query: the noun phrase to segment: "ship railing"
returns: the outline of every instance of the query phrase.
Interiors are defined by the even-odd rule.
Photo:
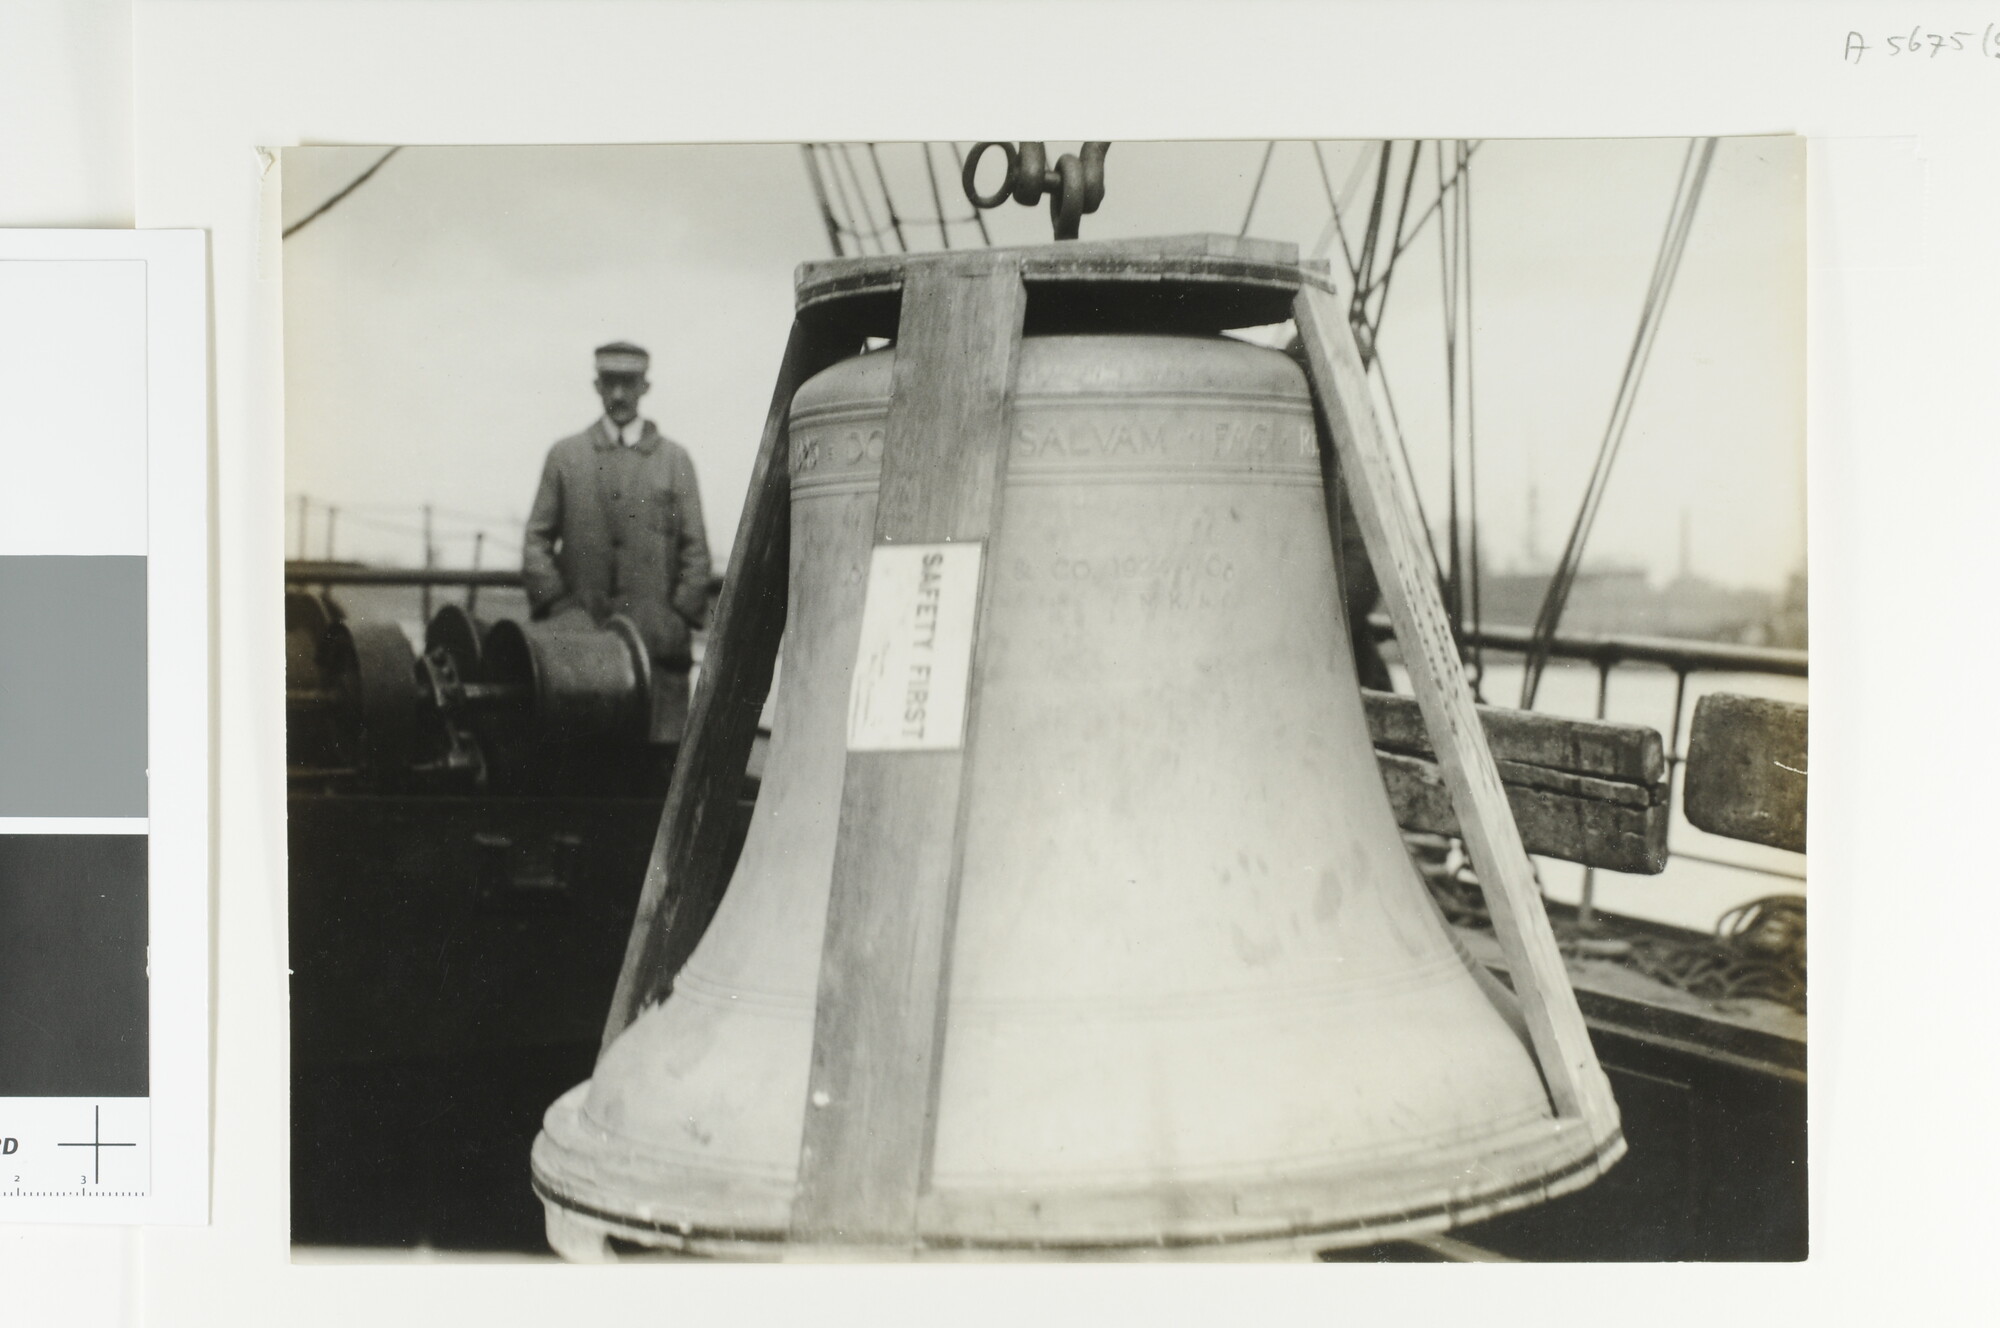
[[[1555,637],[1550,650],[1551,658],[1586,662],[1597,669],[1596,718],[1606,719],[1611,675],[1620,667],[1632,665],[1666,668],[1675,674],[1673,717],[1665,742],[1670,800],[1680,797],[1680,774],[1686,760],[1684,734],[1689,677],[1698,673],[1733,673],[1804,678],[1808,675],[1808,653],[1803,650],[1645,636],[1575,634]],[[333,562],[287,561],[283,578],[289,587],[371,586],[420,588],[425,592],[424,617],[430,616],[429,592],[436,587],[464,589],[470,609],[480,587],[517,588],[523,583],[519,571],[506,569],[396,568]],[[1462,632],[1462,646],[1507,655],[1524,655],[1534,636],[1528,628],[1484,625]],[[1720,858],[1670,846],[1669,856],[1760,875],[1803,882],[1804,871]],[[1393,629],[1386,615],[1371,616],[1370,628],[1377,641],[1394,641]],[[1585,899],[1590,898],[1594,869],[1585,867]]]

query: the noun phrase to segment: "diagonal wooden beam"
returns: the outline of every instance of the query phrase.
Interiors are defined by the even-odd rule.
[[[786,616],[789,546],[789,414],[793,395],[804,380],[859,348],[859,337],[800,321],[794,324],[773,394],[683,742],[651,856],[602,1044],[606,1049],[646,1006],[663,998],[714,915],[727,886],[725,863],[747,762],[771,679]]]
[[[950,729],[947,748],[872,751],[851,728],[826,931],[822,954],[809,1094],[790,1234],[802,1246],[869,1246],[887,1252],[914,1250],[919,1199],[932,1145],[953,917],[961,864],[961,799],[967,750],[974,739],[978,613],[988,577],[970,585],[954,613],[971,642],[971,666],[956,684],[968,707],[963,726]],[[869,617],[888,582],[877,574],[913,545],[945,553],[985,545],[997,527],[1025,300],[1019,255],[978,251],[912,260],[905,271],[863,642],[869,652]]]
[[[1600,1135],[1617,1130],[1618,1110],[1589,1039],[1462,671],[1456,647],[1396,471],[1374,412],[1365,370],[1343,310],[1329,290],[1307,284],[1295,298],[1294,313],[1320,413],[1352,500],[1459,823],[1511,974],[1541,1070],[1558,1115],[1581,1117]]]

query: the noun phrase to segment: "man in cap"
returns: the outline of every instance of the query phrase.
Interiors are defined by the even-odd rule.
[[[671,769],[670,750],[680,741],[688,713],[691,634],[705,621],[711,566],[695,472],[687,452],[638,415],[639,401],[648,390],[648,352],[628,342],[615,342],[595,350],[596,388],[605,413],[584,431],[556,442],[549,453],[525,532],[523,576],[533,616],[560,625],[592,626],[620,613],[635,622],[653,660],[651,742],[668,747],[664,769]]]

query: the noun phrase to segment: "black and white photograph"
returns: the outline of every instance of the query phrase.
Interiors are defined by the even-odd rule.
[[[1807,1257],[1806,145],[1775,137],[285,147],[275,158],[283,308],[285,920],[289,975],[290,1246],[293,1260],[856,1261],[1786,1262]]]

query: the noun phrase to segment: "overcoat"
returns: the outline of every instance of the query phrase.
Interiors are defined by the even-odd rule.
[[[678,743],[687,720],[691,636],[705,618],[711,566],[695,472],[686,451],[646,421],[639,441],[627,447],[615,442],[601,420],[550,449],[526,529],[523,560],[524,584],[534,618],[555,623],[600,624],[616,613],[635,622],[653,661],[652,741]]]

